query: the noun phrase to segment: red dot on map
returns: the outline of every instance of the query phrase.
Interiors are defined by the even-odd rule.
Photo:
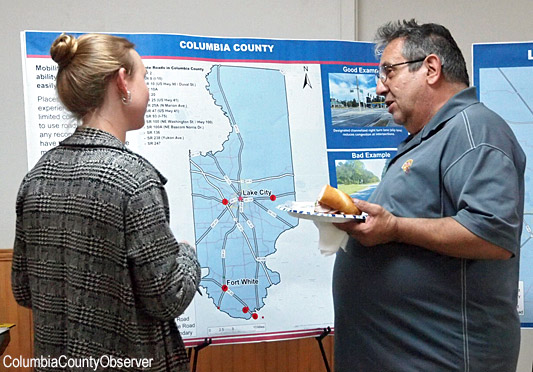
[[[244,313],[248,313],[249,309],[246,305],[245,308],[244,306],[242,310],[243,312]]]
[[[228,200],[224,198],[222,201],[223,206],[224,205],[228,205],[229,201]]]
[[[222,285],[221,290],[222,288],[222,291],[226,292],[228,290],[228,286],[226,285]]]
[[[258,314],[254,313],[253,315],[252,313],[252,318],[254,319],[258,319]]]
[[[276,196],[275,195],[271,195],[270,197],[271,201],[275,201],[276,200]]]
[[[243,197],[241,196],[239,196],[238,199],[239,201],[243,201]]]

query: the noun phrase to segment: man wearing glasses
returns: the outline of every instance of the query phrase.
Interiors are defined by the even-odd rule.
[[[520,344],[520,324],[516,309],[517,299],[520,238],[523,218],[525,156],[510,128],[505,121],[478,101],[475,88],[469,88],[469,79],[462,53],[447,29],[437,24],[418,24],[412,20],[383,25],[377,32],[377,50],[382,51],[377,87],[396,123],[403,125],[410,134],[400,145],[397,154],[388,164],[386,174],[368,202],[355,201],[358,207],[369,215],[365,223],[350,222],[336,225],[351,236],[345,251],[340,250],[336,258],[333,281],[335,312],[335,372],[451,372],[515,372]]]

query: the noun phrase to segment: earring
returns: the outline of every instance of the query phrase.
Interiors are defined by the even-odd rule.
[[[126,96],[122,96],[121,100],[124,105],[129,105],[131,102],[131,93],[128,89]]]

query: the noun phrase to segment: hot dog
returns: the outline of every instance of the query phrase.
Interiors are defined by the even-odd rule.
[[[317,199],[315,207],[315,211],[319,212],[334,213],[339,212],[345,214],[361,215],[361,211],[357,207],[350,196],[344,192],[338,189],[326,184],[322,189]]]

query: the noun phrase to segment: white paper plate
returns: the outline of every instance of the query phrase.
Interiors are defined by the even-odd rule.
[[[297,218],[325,222],[343,223],[355,220],[362,221],[366,220],[366,214],[358,215],[338,214],[315,212],[314,210],[315,202],[288,202],[288,203],[280,205],[277,208],[288,213],[290,215]]]

